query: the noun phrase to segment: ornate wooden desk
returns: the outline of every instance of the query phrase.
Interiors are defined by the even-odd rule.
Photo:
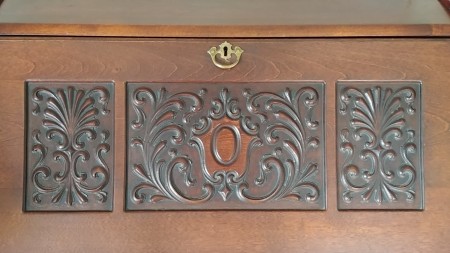
[[[450,134],[449,130],[450,112],[450,16],[436,0],[360,1],[221,1],[106,1],[5,0],[0,6],[0,252],[303,252],[448,252],[450,236]]]

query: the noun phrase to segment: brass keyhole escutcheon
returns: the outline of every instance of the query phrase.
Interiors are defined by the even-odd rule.
[[[233,45],[226,41],[219,45],[219,48],[215,47],[212,47],[207,51],[211,58],[215,66],[216,66],[222,69],[230,69],[234,67],[239,63],[240,59],[241,56],[244,51],[244,50],[237,46],[232,47],[234,46]]]

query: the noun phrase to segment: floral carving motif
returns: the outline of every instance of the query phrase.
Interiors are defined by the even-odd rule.
[[[416,132],[420,131],[420,120],[415,122],[417,111],[417,89],[408,86],[395,89],[391,87],[377,86],[358,89],[351,86],[345,86],[340,90],[338,120],[339,129],[338,136],[339,140],[340,161],[339,165],[340,171],[341,197],[344,202],[351,205],[357,197],[362,204],[367,203],[374,203],[378,205],[385,203],[395,203],[403,200],[407,203],[415,202],[418,179],[421,175],[415,164],[420,153],[417,144],[421,135]],[[415,127],[418,123],[419,127]]]
[[[205,89],[198,85],[187,86],[188,92],[169,93],[165,88],[154,88],[150,85],[135,84],[135,89],[129,89],[129,110],[135,112],[134,116],[130,117],[129,146],[128,190],[129,208],[145,203],[152,204],[174,202],[181,204],[205,204],[214,199],[238,203],[253,204],[279,200],[294,199],[304,203],[313,203],[317,206],[323,206],[323,164],[318,158],[313,159],[307,154],[320,152],[321,116],[318,91],[313,87],[287,88],[280,92],[255,92],[250,88],[230,90],[226,87]],[[225,119],[239,122],[241,132],[252,137],[246,149],[247,159],[244,172],[240,174],[235,170],[225,170],[215,167],[212,174],[206,164],[206,156],[210,153],[205,151],[203,136],[214,128],[212,121]],[[238,134],[234,134],[234,138],[240,138]]]
[[[106,87],[98,86],[88,91],[73,86],[54,88],[43,85],[32,89],[30,94],[31,102],[34,106],[30,116],[34,122],[31,127],[31,134],[29,144],[36,161],[29,172],[29,176],[32,184],[32,202],[38,206],[53,203],[57,206],[70,207],[74,205],[89,202],[89,196],[92,195],[98,203],[105,203],[109,197],[105,188],[109,183],[111,174],[104,157],[110,150],[110,131],[101,126],[101,117],[109,117],[108,103],[111,95]]]

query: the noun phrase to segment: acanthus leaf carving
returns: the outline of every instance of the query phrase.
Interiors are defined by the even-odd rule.
[[[80,209],[88,210],[93,209],[98,210],[109,209],[110,202],[108,193],[111,171],[105,159],[105,155],[109,156],[110,148],[110,126],[101,126],[101,122],[110,114],[108,107],[110,100],[110,85],[91,84],[91,89],[82,88],[77,84],[59,84],[35,82],[37,83],[29,83],[30,101],[34,108],[29,115],[29,139],[28,144],[31,149],[33,156],[28,158],[36,161],[28,170],[30,180],[27,187],[32,197],[28,197],[27,210],[78,210],[78,206],[86,205]]]
[[[222,88],[186,84],[188,92],[181,91],[176,93],[169,92],[163,87],[154,87],[150,84],[129,84],[129,112],[134,112],[134,116],[130,117],[128,161],[128,207],[138,207],[144,203],[144,208],[154,208],[155,203],[161,202],[161,209],[166,204],[172,207],[174,203],[178,203],[176,208],[187,209],[194,204],[206,205],[207,208],[214,208],[213,203],[218,200],[240,204],[245,207],[261,203],[268,203],[280,200],[295,199],[301,203],[310,203],[315,208],[324,208],[323,169],[323,161],[317,158],[311,159],[309,153],[320,153],[322,133],[322,108],[320,104],[321,99],[317,88],[322,89],[321,85],[289,87],[279,92],[252,91],[252,85],[239,89]],[[206,158],[210,153],[205,151],[204,136],[218,127],[213,123],[224,119],[239,122],[234,125],[218,125],[232,129],[236,148],[240,146],[240,134],[246,134],[252,138],[245,148],[247,157],[242,174],[234,170],[211,169]],[[227,162],[219,163],[225,166],[233,166],[234,157]],[[302,204],[296,207],[294,203],[291,208],[306,208]]]
[[[421,172],[421,154],[416,148],[420,142],[420,114],[415,107],[420,107],[417,95],[420,86],[416,83],[401,86],[382,84],[374,86],[366,83],[359,86],[341,84],[339,92],[338,134],[340,189],[341,208],[422,208],[422,192],[416,200],[416,191],[422,189]]]

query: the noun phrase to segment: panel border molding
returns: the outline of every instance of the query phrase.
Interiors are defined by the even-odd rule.
[[[423,167],[423,130],[421,81],[338,81],[336,85],[336,128],[338,199],[338,209],[342,210],[355,209],[400,209],[424,210]]]
[[[25,196],[24,211],[112,211],[113,206],[114,164],[114,83],[110,82],[50,81],[26,81],[26,135]]]
[[[295,209],[324,210],[326,206],[326,181],[324,138],[324,82],[298,81],[292,82],[237,83],[127,83],[127,173],[126,210],[200,210],[223,209]],[[229,159],[221,159],[217,146],[217,135],[225,129],[231,132],[234,144],[229,146],[235,149]]]

